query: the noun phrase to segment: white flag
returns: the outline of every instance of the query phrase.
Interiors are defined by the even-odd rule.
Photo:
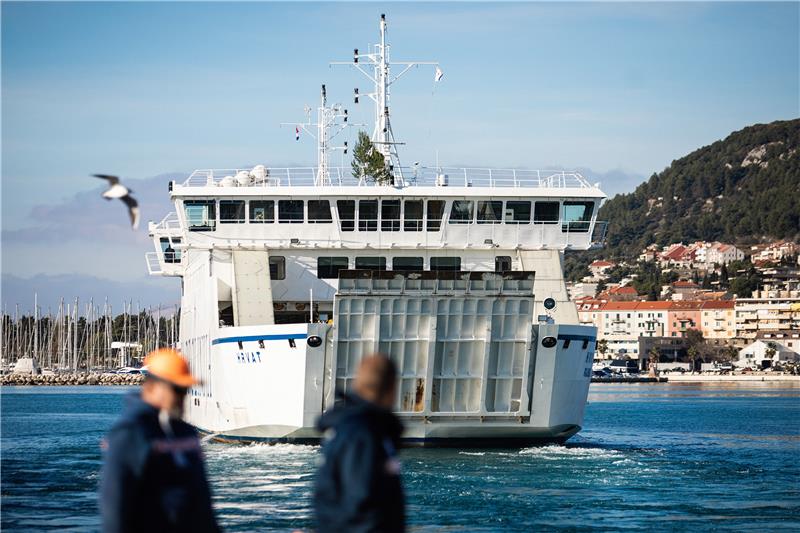
[[[439,82],[443,77],[443,71],[437,66],[436,65],[435,74],[435,82]]]

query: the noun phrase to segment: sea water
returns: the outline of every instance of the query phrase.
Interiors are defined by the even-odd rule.
[[[583,431],[565,446],[516,449],[409,449],[402,452],[409,529],[416,531],[538,531],[549,530],[800,531],[800,385],[788,383],[713,384],[592,384]],[[0,525],[3,531],[71,530],[91,531],[99,528],[96,491],[101,463],[100,439],[118,415],[126,393],[136,389],[100,387],[23,388],[2,387],[0,436],[2,502]],[[311,529],[313,525],[310,495],[319,451],[317,447],[293,445],[226,445],[216,443],[204,445],[219,523],[228,531]]]

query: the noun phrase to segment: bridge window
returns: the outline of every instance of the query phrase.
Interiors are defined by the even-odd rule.
[[[338,200],[337,203],[338,215],[341,227],[341,231],[354,231],[355,219],[355,200]]]
[[[174,263],[180,263],[181,258],[180,249],[177,250],[173,247],[181,243],[181,238],[173,238],[171,241],[170,238],[163,237],[159,239],[165,263],[173,264]]]
[[[590,201],[565,201],[563,204],[563,216],[562,231],[569,232],[588,232],[590,226],[594,203]]]
[[[526,224],[530,222],[531,214],[531,202],[527,201],[506,201],[505,218],[505,222],[513,224]]]
[[[422,200],[406,200],[404,203],[404,231],[422,231],[423,215],[423,204]]]
[[[304,220],[304,201],[300,200],[279,200],[278,205],[278,221],[281,223],[302,223]]]
[[[511,264],[512,266],[511,257],[509,256],[496,256],[495,259],[495,272],[499,273],[504,272],[511,271],[512,269]]]
[[[377,231],[378,211],[378,200],[359,200],[359,231]]]
[[[373,257],[355,257],[355,269],[378,270],[386,270],[386,257],[380,257],[377,256]]]
[[[242,200],[220,200],[219,204],[220,214],[220,223],[226,224],[229,223],[245,223],[245,202]]]
[[[216,203],[212,200],[186,200],[184,203],[184,208],[188,229],[192,231],[214,230],[216,223]]]
[[[435,271],[461,271],[461,257],[431,257],[430,262],[430,270]]]
[[[332,223],[332,218],[329,200],[308,200],[308,219],[309,223]]]
[[[534,212],[534,223],[545,224],[554,224],[558,222],[559,218],[559,202],[536,202]]]
[[[348,267],[348,257],[319,257],[317,264],[317,276],[321,279],[337,279],[340,270],[346,270]]]
[[[466,200],[453,200],[451,210],[449,221],[452,224],[468,224],[472,223],[473,217],[473,202]]]
[[[400,200],[382,200],[381,205],[381,227],[382,231],[400,231]]]
[[[270,223],[274,222],[275,213],[274,212],[274,200],[251,200],[249,203],[249,214],[251,223]]]
[[[285,261],[285,257],[281,256],[269,256],[269,262],[270,276],[271,280],[283,280],[286,278]]]
[[[438,200],[429,200],[427,203],[427,231],[440,231],[444,209],[445,202]]]
[[[399,271],[420,271],[424,269],[424,261],[422,257],[394,257],[392,260],[392,270]]]
[[[477,201],[477,224],[489,224],[500,223],[503,218],[503,201]]]

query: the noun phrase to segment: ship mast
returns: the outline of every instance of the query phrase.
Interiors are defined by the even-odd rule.
[[[317,122],[311,123],[311,109],[307,106],[305,110],[306,114],[306,121],[301,123],[284,123],[280,125],[292,126],[296,127],[297,140],[299,140],[300,130],[317,140],[317,171],[315,177],[315,186],[331,185],[329,160],[330,152],[340,150],[347,154],[349,144],[345,140],[341,146],[334,146],[333,141],[348,125],[348,111],[340,104],[335,104],[329,107],[327,103],[327,93],[325,84],[321,84],[320,105],[317,109]]]
[[[372,47],[372,53],[360,54],[358,49],[354,49],[353,62],[332,62],[331,65],[350,65],[366,76],[374,85],[374,92],[365,94],[375,102],[375,125],[371,139],[376,148],[383,154],[385,165],[393,176],[395,187],[403,187],[405,183],[396,146],[402,143],[396,141],[392,130],[390,118],[390,86],[412,68],[421,65],[432,65],[436,67],[435,81],[441,79],[442,73],[437,62],[429,61],[391,62],[389,57],[390,45],[386,44],[387,26],[385,14],[381,14],[379,26],[380,32],[380,42]],[[392,77],[389,70],[392,65],[404,67],[396,76]],[[372,66],[372,73],[361,66],[360,60],[364,60],[367,64]],[[359,103],[359,88],[354,88],[354,102]]]

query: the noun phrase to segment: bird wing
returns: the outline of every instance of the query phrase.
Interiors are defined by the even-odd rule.
[[[91,176],[96,177],[108,181],[110,185],[114,185],[118,183],[120,181],[119,177],[111,175],[99,174],[94,174]]]
[[[129,216],[131,220],[132,229],[136,230],[138,228],[140,216],[140,212],[138,207],[138,203],[131,195],[127,195],[120,198],[121,201],[127,205],[129,212]]]

